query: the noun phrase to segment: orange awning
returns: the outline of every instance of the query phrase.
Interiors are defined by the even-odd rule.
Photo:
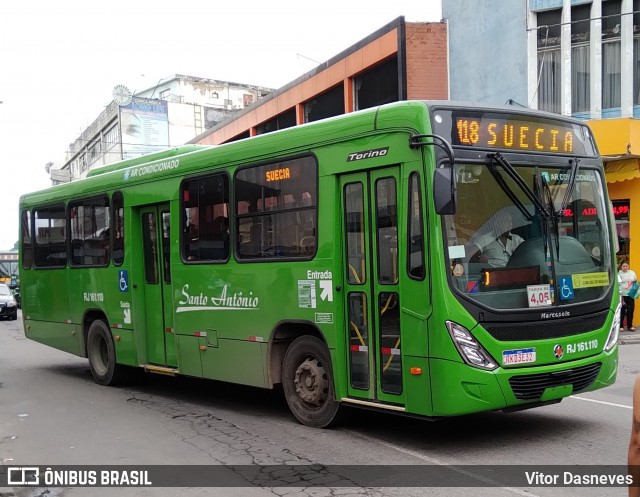
[[[626,159],[606,162],[605,167],[606,183],[611,183],[620,182],[637,178],[640,178],[639,160],[634,158],[632,159]]]

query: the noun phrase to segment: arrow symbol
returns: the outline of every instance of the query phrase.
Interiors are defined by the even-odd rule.
[[[332,282],[331,280],[326,280],[324,281],[319,281],[319,283],[321,290],[321,294],[320,296],[321,300],[327,300],[332,303],[333,299]]]

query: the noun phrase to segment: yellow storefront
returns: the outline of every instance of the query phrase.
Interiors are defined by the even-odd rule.
[[[640,209],[640,121],[632,118],[617,118],[592,121],[588,123],[594,134],[600,152],[605,162],[606,181],[610,198],[613,203],[620,250],[617,255],[617,261],[628,260],[631,268],[640,276],[640,222],[634,221],[640,218],[640,213],[634,218],[635,210]],[[637,312],[634,318],[635,324],[640,322],[640,317]]]

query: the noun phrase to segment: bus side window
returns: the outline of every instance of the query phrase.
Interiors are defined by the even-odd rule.
[[[234,183],[236,208],[235,244],[238,258],[271,258],[310,259],[315,254],[317,242],[317,164],[315,158],[307,156],[258,166],[247,167],[237,170]]]
[[[109,237],[110,215],[108,198],[100,196],[72,202],[69,206],[69,223],[71,240],[71,266],[107,266],[109,262]]]
[[[33,250],[31,234],[32,233],[31,226],[31,213],[28,209],[22,212],[21,219],[22,241],[21,245],[22,253],[22,267],[26,269],[30,268],[32,266],[33,258]]]
[[[121,265],[124,261],[124,200],[121,192],[117,192],[113,194],[112,201],[112,229],[110,230],[112,235],[112,258],[114,265]]]
[[[66,225],[65,208],[63,204],[34,210],[35,238],[35,263],[36,267],[64,267],[67,261],[66,246]]]
[[[409,183],[409,189],[408,232],[409,240],[407,246],[408,253],[407,258],[408,272],[410,277],[417,279],[422,279],[425,277],[424,260],[423,208],[421,194],[419,173],[415,172],[410,174]]]
[[[228,229],[229,223],[229,179],[226,173],[218,173],[188,180],[181,185],[182,197],[182,208],[184,213],[182,229],[182,255],[185,261],[226,261],[229,257]]]

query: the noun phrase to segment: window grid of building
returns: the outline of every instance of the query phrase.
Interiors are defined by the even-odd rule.
[[[537,36],[529,38],[530,52],[534,42],[537,55],[536,74],[529,74],[532,105],[540,109],[587,119],[594,119],[614,117],[640,117],[640,0],[599,0],[580,2],[565,0],[556,2],[529,2],[529,7]]]

